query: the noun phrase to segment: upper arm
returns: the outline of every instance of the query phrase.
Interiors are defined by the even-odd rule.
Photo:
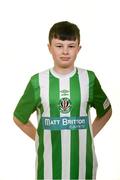
[[[17,118],[14,116],[13,115],[13,119],[16,125],[20,126],[23,125],[23,121],[22,123],[21,120]]]
[[[107,96],[103,90],[101,86],[99,81],[95,75],[94,73],[94,77],[92,85],[92,95],[91,106],[95,108],[97,113],[97,116],[100,117],[102,117],[105,113],[106,115],[107,110],[108,112],[109,110],[111,107],[111,106],[110,102]]]
[[[37,83],[36,82],[38,79],[38,75],[37,75],[30,79],[30,80],[24,92],[22,97],[20,99],[15,109],[14,113],[14,117],[17,118],[14,120],[19,119],[23,124],[24,122],[24,124],[28,122],[30,116],[36,109],[40,99],[39,100],[39,96],[36,96],[36,91],[37,91],[39,95],[39,87]]]

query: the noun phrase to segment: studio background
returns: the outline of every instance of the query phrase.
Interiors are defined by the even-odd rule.
[[[120,143],[119,139],[120,135],[120,109],[119,111],[120,103],[120,69],[119,61],[120,57],[119,52],[120,33],[119,20],[120,15],[119,8],[119,4],[117,0],[103,0],[99,1],[93,0],[63,0],[59,1],[53,0],[34,0],[36,1],[28,0],[15,1],[1,0],[0,3],[0,180],[33,180],[35,176],[35,159],[36,155],[34,142],[21,131],[14,123],[12,119],[14,109],[19,99],[22,95],[29,80],[32,75],[53,66],[53,62],[47,47],[48,39],[48,33],[51,26],[58,21],[67,20],[77,24],[80,29],[81,35],[81,44],[82,48],[77,58],[75,65],[82,68],[93,70],[96,74],[104,90],[110,99],[113,109],[113,116],[104,128],[95,138],[95,144],[97,157],[99,165],[98,167],[97,180],[120,180],[120,172],[119,168],[120,156],[119,154],[120,150]],[[32,121],[37,127],[36,113],[31,116]],[[91,109],[92,119],[95,117],[95,111]]]

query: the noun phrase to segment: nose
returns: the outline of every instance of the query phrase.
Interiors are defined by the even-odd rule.
[[[63,49],[63,54],[68,54],[68,49],[69,48],[65,47]]]

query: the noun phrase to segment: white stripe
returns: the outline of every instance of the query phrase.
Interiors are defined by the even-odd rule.
[[[51,136],[51,132],[48,130],[44,130],[44,179],[52,179],[52,153]],[[43,72],[40,75],[40,86],[41,96],[41,100],[43,107],[44,111],[42,115],[43,117],[45,116],[49,117],[50,115],[49,98],[49,70],[47,70]]]
[[[81,77],[80,80],[81,94],[81,98],[82,104],[80,112],[81,112],[81,115],[86,115],[87,102],[89,98],[89,79],[87,71],[82,69],[79,69],[80,77]],[[80,142],[81,146],[80,144],[81,149],[83,145],[84,147],[81,153],[80,158],[80,162],[84,162],[82,168],[81,166],[80,171],[81,172],[83,172],[82,176],[81,173],[80,174],[80,178],[85,178],[86,162],[86,144],[87,138],[86,140],[87,136],[86,138],[87,134],[87,132],[83,131],[82,133],[83,133],[82,135],[80,134],[81,139],[84,139],[84,143],[82,145],[80,140]],[[92,138],[92,145],[93,161],[93,179],[96,179],[97,165],[98,167],[96,155],[95,153],[94,142],[92,128],[91,120],[90,116],[90,112],[88,112],[89,122],[89,126]],[[81,170],[83,169],[84,171]]]
[[[36,152],[37,156],[36,157],[35,170],[35,179],[37,180],[37,175],[38,161],[38,155],[39,141],[39,137],[37,132],[36,130],[35,142]],[[39,109],[37,109],[37,117],[38,123],[39,125],[40,117],[41,117],[41,113]]]
[[[80,112],[80,116],[84,116],[88,115],[86,113],[87,103],[89,95],[89,85],[88,78],[86,70],[79,69],[78,71],[79,75],[80,87],[81,93],[81,97]],[[79,153],[79,179],[85,179],[86,167],[86,151],[87,131],[85,130],[80,130],[79,133],[79,140],[80,138],[79,148],[80,152]]]
[[[96,155],[95,150],[94,143],[94,139],[93,139],[92,144],[93,158],[93,179],[96,179],[96,176],[98,164]],[[92,138],[93,138],[93,134],[91,123],[90,111],[89,113],[89,125]]]
[[[93,151],[93,179],[96,179],[96,176],[98,164],[96,155],[94,145],[94,143],[92,147]]]
[[[70,130],[61,130],[61,134],[62,148],[62,179],[70,179]],[[66,89],[64,90],[68,90],[69,92],[69,94],[65,96],[64,97],[66,97],[70,99],[70,89],[69,84],[70,84],[69,82],[70,78],[61,78],[60,81],[60,91]],[[61,118],[62,117],[65,116],[70,117],[70,113],[65,113],[67,114],[60,113]],[[60,100],[63,96],[62,97],[62,93],[60,93]]]

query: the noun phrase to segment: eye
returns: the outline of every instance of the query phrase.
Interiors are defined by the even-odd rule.
[[[56,47],[61,48],[63,46],[61,45],[56,45]]]
[[[69,48],[74,48],[75,46],[74,45],[70,45]]]

